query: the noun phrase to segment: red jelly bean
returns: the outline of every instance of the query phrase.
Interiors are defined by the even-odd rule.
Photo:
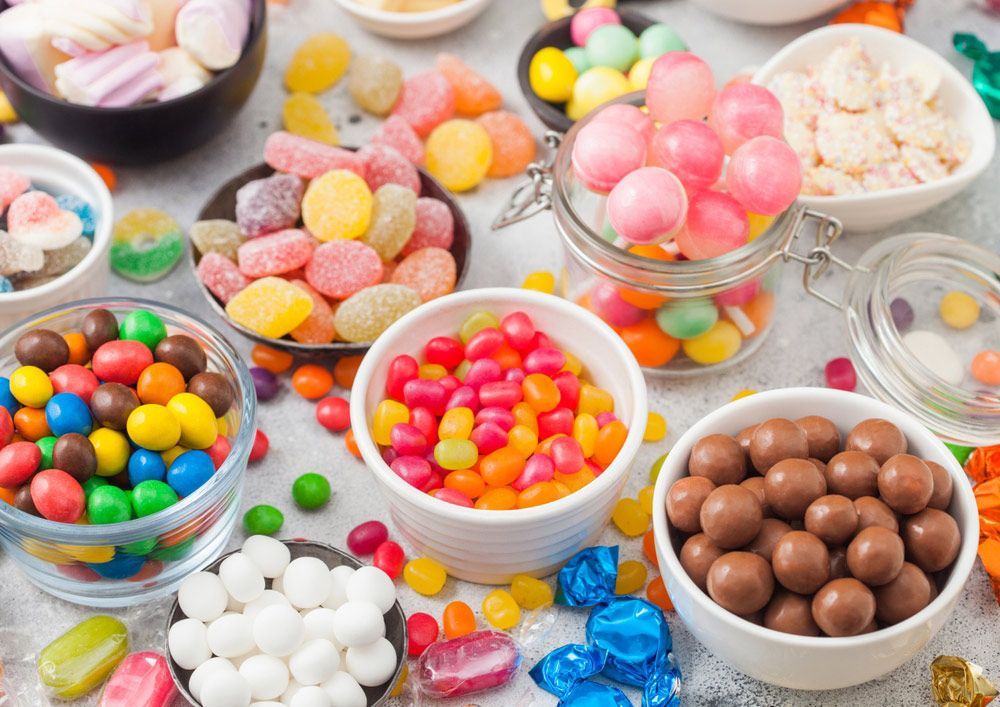
[[[100,385],[97,376],[90,370],[81,365],[67,364],[54,369],[49,375],[55,393],[69,392],[75,394],[89,405],[92,393]]]
[[[549,481],[554,477],[555,467],[551,458],[544,454],[537,453],[529,457],[520,475],[510,484],[515,490],[521,491],[537,483]]]
[[[493,423],[497,425],[507,432],[515,425],[515,419],[513,413],[508,409],[500,407],[487,407],[479,411],[475,417],[475,425],[481,425],[487,423]]]
[[[411,656],[420,656],[430,645],[436,641],[439,635],[439,627],[435,618],[427,613],[417,612],[410,615],[407,619],[408,653]]]
[[[464,379],[464,384],[478,391],[484,384],[499,381],[502,377],[502,370],[500,365],[497,361],[488,358],[484,359],[480,359],[472,363]]]
[[[392,360],[387,373],[385,387],[386,393],[395,400],[400,401],[404,400],[404,387],[407,382],[418,377],[419,369],[419,363],[410,355],[399,355]]]
[[[269,449],[269,440],[265,433],[258,428],[255,432],[255,436],[249,457],[249,462],[255,462],[265,457]]]
[[[455,390],[451,395],[446,405],[446,411],[458,407],[465,407],[474,411],[478,410],[479,406],[478,396],[476,390],[468,385],[463,385]]]
[[[568,371],[562,371],[552,378],[560,393],[560,406],[575,410],[578,408],[581,387],[580,382],[576,375]]]
[[[101,381],[120,383],[125,385],[134,386],[143,370],[153,364],[153,355],[149,348],[141,342],[132,340],[117,340],[104,343],[94,352],[91,363],[93,372]]]
[[[320,425],[331,431],[341,431],[347,429],[350,425],[349,403],[345,399],[334,396],[329,396],[320,400],[317,404],[315,414]]]
[[[385,541],[378,546],[375,551],[372,562],[373,566],[377,567],[387,574],[390,578],[395,579],[400,575],[405,562],[405,554],[403,548],[398,544],[392,541]]]
[[[209,448],[205,450],[211,459],[215,468],[219,469],[231,451],[231,444],[227,437],[223,435],[218,435],[214,443]]]
[[[510,381],[497,381],[484,384],[479,390],[479,399],[481,404],[485,407],[491,407],[496,406],[509,409],[513,407],[516,403],[520,402],[523,396],[522,386],[519,383]]]
[[[571,435],[574,416],[572,411],[564,407],[560,407],[548,412],[537,415],[538,430],[538,436],[541,441],[555,435],[560,434]]]
[[[423,434],[428,445],[436,444],[438,440],[437,429],[438,431],[438,419],[431,411],[426,408],[417,407],[410,410],[410,424],[420,430]]]
[[[7,445],[0,449],[0,487],[13,488],[27,481],[38,468],[41,462],[41,448],[31,442],[16,442]],[[9,413],[5,419],[10,420]]]
[[[56,469],[48,469],[40,472],[33,477],[30,484],[31,500],[40,514],[46,519],[58,522],[74,523],[82,516],[86,506],[84,491],[76,479],[64,471]]]
[[[522,368],[516,367],[518,368],[510,368],[504,372],[504,380],[513,382],[519,385],[522,383],[526,375]]]
[[[399,477],[412,486],[422,489],[430,482],[433,474],[430,462],[423,458],[415,456],[401,456],[390,462],[390,467]]]
[[[617,420],[617,416],[612,412],[600,412],[595,418],[599,428],[602,428],[606,425]]]
[[[526,373],[542,373],[550,376],[554,376],[562,369],[566,362],[566,358],[562,351],[551,347],[540,347],[532,351],[525,356],[523,360],[523,367]]]
[[[857,378],[855,369],[850,359],[843,357],[833,359],[826,364],[825,369],[825,375],[827,387],[847,391],[854,391],[857,384]]]
[[[505,430],[498,425],[492,422],[487,422],[474,428],[470,436],[470,440],[476,445],[480,455],[485,455],[497,450],[507,445],[507,434]]]
[[[425,493],[429,493],[443,487],[444,474],[439,470],[434,470],[434,464],[430,464],[432,470],[426,482],[420,488],[421,491]]]
[[[424,348],[424,355],[427,363],[441,365],[448,369],[453,369],[459,365],[465,357],[464,348],[461,342],[454,338],[441,336],[433,338],[427,342]]]
[[[506,316],[501,320],[500,329],[507,343],[515,349],[522,352],[528,351],[535,338],[535,330],[533,322],[525,312],[517,311]]]
[[[418,407],[424,407],[439,415],[443,414],[449,397],[449,391],[438,380],[411,379],[403,385],[403,400],[407,407],[411,408]]]
[[[462,382],[455,375],[446,375],[437,381],[443,386],[444,386],[449,395],[462,386]]]
[[[472,508],[473,502],[466,495],[455,489],[449,488],[437,488],[430,494],[440,500],[456,505]]]
[[[574,474],[583,468],[585,459],[582,448],[575,438],[569,437],[559,437],[551,443],[551,454],[556,470],[565,474]]]
[[[381,455],[384,461],[387,465],[391,465],[394,460],[400,456],[396,450],[390,447],[382,450]]]
[[[396,423],[390,431],[391,448],[401,456],[422,456],[427,452],[429,447],[426,436],[416,425],[405,423]]]
[[[388,529],[381,521],[371,520],[360,524],[351,530],[347,537],[347,545],[351,552],[357,555],[370,555],[384,542],[388,539]]]
[[[491,327],[486,327],[474,334],[465,345],[465,357],[472,362],[483,358],[488,358],[498,351],[504,342],[504,337],[498,329]]]

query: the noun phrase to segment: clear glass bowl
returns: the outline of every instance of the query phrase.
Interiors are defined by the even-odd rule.
[[[207,483],[194,493],[160,513],[122,523],[99,525],[58,523],[28,514],[6,503],[0,503],[0,543],[30,580],[43,590],[64,600],[95,607],[124,606],[148,601],[173,593],[184,577],[215,559],[223,551],[238,517],[242,484],[254,436],[256,399],[249,372],[237,352],[216,329],[174,307],[140,299],[112,298],[79,301],[52,308],[24,321],[0,335],[0,374],[7,374],[18,365],[13,352],[15,341],[28,330],[41,326],[62,333],[79,330],[83,318],[93,309],[106,308],[120,318],[134,309],[147,309],[163,319],[169,334],[183,333],[196,339],[206,351],[209,369],[226,375],[235,393],[235,403],[224,419],[232,448],[228,458]]]

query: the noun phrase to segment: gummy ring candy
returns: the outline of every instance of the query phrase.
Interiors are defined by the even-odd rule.
[[[582,9],[588,8],[599,7],[614,8],[617,4],[616,0],[585,0],[583,3],[578,0],[541,0],[541,9],[546,18],[551,21],[570,16]]]
[[[130,211],[117,221],[114,226],[110,257],[111,266],[119,275],[138,282],[152,282],[160,279],[172,270],[179,261],[184,251],[184,237],[180,227],[172,217],[160,210],[148,208],[141,208]]]

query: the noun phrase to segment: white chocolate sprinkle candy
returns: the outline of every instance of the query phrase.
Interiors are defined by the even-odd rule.
[[[955,351],[943,337],[936,333],[925,330],[913,330],[903,336],[903,343],[919,362],[929,370],[949,384],[956,385],[962,381],[964,369],[961,361]]]

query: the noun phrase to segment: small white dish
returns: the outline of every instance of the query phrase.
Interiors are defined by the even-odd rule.
[[[845,0],[694,0],[697,4],[712,13],[725,18],[739,22],[756,25],[784,25],[808,20],[828,12],[841,5],[845,4]]]
[[[753,83],[766,86],[778,74],[789,71],[805,71],[809,65],[817,65],[836,47],[851,38],[858,38],[877,65],[887,61],[898,70],[913,65],[926,65],[938,70],[941,80],[937,95],[942,110],[956,120],[972,142],[970,157],[950,175],[933,182],[861,194],[834,196],[801,195],[798,200],[807,207],[838,218],[848,231],[874,231],[925,212],[959,193],[986,169],[992,161],[996,146],[994,125],[983,101],[963,75],[941,56],[922,44],[902,34],[864,24],[842,24],[824,27],[803,35],[780,50],[753,75]]]
[[[436,10],[424,12],[394,12],[370,8],[354,0],[336,0],[337,4],[359,24],[370,32],[383,36],[401,39],[420,39],[441,35],[455,30],[469,23],[485,10],[493,0],[463,0]]]

